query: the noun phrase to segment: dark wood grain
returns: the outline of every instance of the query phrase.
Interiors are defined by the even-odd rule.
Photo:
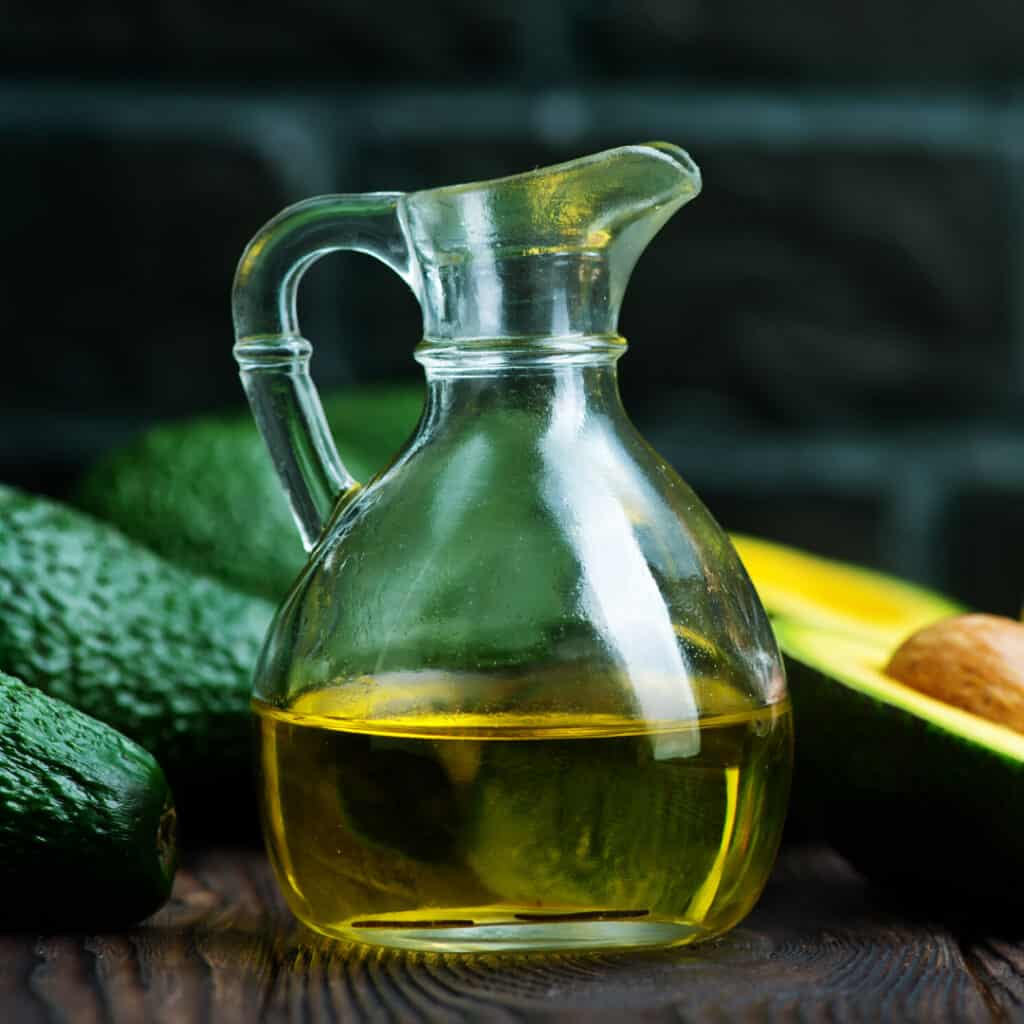
[[[897,907],[871,891],[840,858],[824,848],[787,849],[755,914],[727,938],[696,949],[612,955],[444,956],[383,952],[324,940],[302,929],[284,908],[264,856],[256,851],[208,850],[181,870],[171,903],[143,926],[117,935],[0,935],[0,1021],[134,1024],[138,1022],[300,1022],[314,1024],[358,1020],[591,1020],[597,1015],[630,1020],[704,1022],[760,1021],[901,1022],[1024,1021],[1024,942],[974,928],[971,935]]]

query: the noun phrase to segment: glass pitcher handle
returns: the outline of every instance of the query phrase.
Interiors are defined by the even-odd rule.
[[[340,250],[363,252],[383,261],[411,285],[409,249],[397,213],[402,192],[318,196],[288,207],[265,225],[250,242],[240,260],[233,287],[233,312],[236,342],[234,352],[252,411],[288,498],[306,550],[314,545],[339,495],[357,484],[341,462],[308,368],[313,346],[300,333],[295,309],[299,281],[308,267],[323,255]]]

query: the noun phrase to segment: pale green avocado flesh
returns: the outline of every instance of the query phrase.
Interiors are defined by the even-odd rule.
[[[1008,759],[1024,764],[1024,735],[921,693],[886,675],[883,670],[893,651],[868,639],[847,634],[830,632],[784,619],[775,621],[776,638],[786,656],[827,677],[838,687],[880,702],[930,723],[936,729],[974,743]]]

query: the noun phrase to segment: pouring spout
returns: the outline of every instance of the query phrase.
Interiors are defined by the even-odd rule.
[[[609,253],[612,300],[617,310],[636,262],[651,241],[673,214],[700,193],[702,183],[700,170],[686,151],[670,143],[656,142],[609,152],[624,179],[624,187],[635,190],[635,198],[631,201],[625,195],[609,217]]]
[[[543,334],[616,333],[619,306],[636,260],[671,215],[700,192],[700,172],[685,150],[665,142],[619,147],[558,165],[498,179],[412,193],[401,201],[403,221],[419,271],[427,337],[502,337]],[[557,315],[546,325],[541,309],[551,309]]]

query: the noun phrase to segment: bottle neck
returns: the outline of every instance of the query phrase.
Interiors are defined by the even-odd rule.
[[[615,364],[627,348],[625,339],[615,334],[553,336],[487,337],[447,339],[426,336],[416,348],[414,356],[425,368],[428,381],[466,377],[481,378],[492,377],[504,379],[513,373],[550,374],[560,368],[596,369],[611,368],[613,380]]]
[[[470,256],[444,261],[425,261],[417,265],[416,289],[423,310],[425,338],[430,341],[470,343],[483,339],[521,340],[552,339],[566,340],[616,336],[620,297],[612,288],[607,256],[599,252],[503,253],[483,250]]]
[[[520,343],[502,342],[445,345],[426,340],[417,348],[416,357],[425,367],[428,389],[423,427],[429,432],[467,417],[472,423],[490,414],[524,413],[539,427],[555,422],[584,428],[599,420],[614,420],[625,416],[618,389],[617,361],[626,349],[622,338],[589,337],[572,340],[551,339]]]

